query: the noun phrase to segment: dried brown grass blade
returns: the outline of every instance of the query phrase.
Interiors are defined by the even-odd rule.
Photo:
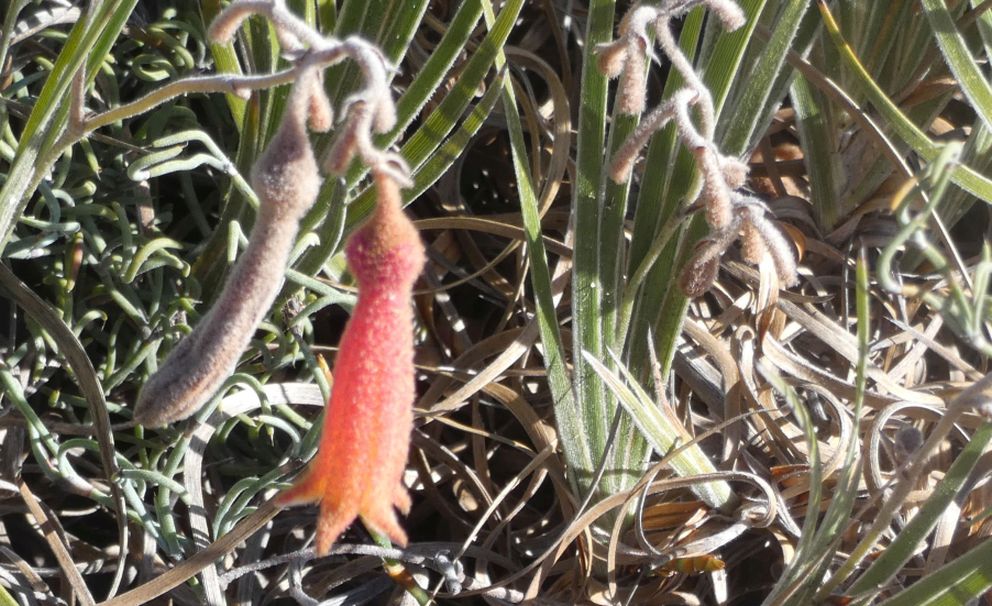
[[[75,594],[83,606],[91,606],[96,604],[82,576],[76,568],[71,556],[64,541],[64,531],[55,516],[49,514],[44,506],[39,502],[23,479],[19,479],[17,485],[22,498],[44,533],[45,537],[57,560],[64,575],[72,587]]]
[[[272,499],[261,503],[256,511],[242,521],[230,532],[213,542],[207,547],[166,572],[132,590],[117,596],[110,600],[100,603],[100,606],[137,606],[148,603],[188,580],[232,551],[241,543],[267,524],[279,513],[280,509]]]

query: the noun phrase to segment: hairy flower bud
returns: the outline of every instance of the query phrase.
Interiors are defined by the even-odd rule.
[[[249,244],[226,281],[219,297],[194,330],[173,350],[159,369],[143,386],[134,409],[134,420],[146,426],[156,427],[188,417],[204,405],[232,372],[260,322],[271,306],[281,287],[285,270],[298,230],[298,222],[315,201],[320,185],[317,163],[310,146],[305,126],[306,114],[299,108],[307,106],[298,99],[309,92],[309,82],[298,82],[293,91],[282,123],[251,172],[252,184],[261,202],[257,219],[249,238]]]
[[[736,3],[731,0],[707,0],[706,3],[711,11],[716,15],[724,29],[728,31],[734,31],[743,26],[747,21],[746,15]]]
[[[311,81],[311,90],[308,101],[309,124],[311,129],[316,132],[327,132],[333,127],[334,121],[334,111],[324,89],[323,83],[320,77],[315,76]]]
[[[622,38],[611,43],[600,44],[596,49],[597,55],[597,65],[600,72],[608,78],[613,79],[620,75],[624,68],[627,57],[627,49],[625,41]]]
[[[691,299],[701,296],[707,292],[716,280],[719,271],[720,257],[719,251],[714,247],[712,242],[704,240],[697,244],[694,254],[685,265],[679,277],[679,285],[684,294]]]

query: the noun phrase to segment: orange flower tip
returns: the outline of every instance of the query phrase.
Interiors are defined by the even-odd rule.
[[[362,514],[362,520],[365,525],[372,530],[388,537],[392,543],[401,546],[406,546],[408,542],[407,536],[404,530],[400,525],[394,510],[390,504],[382,508],[377,508],[377,510],[368,514]]]
[[[286,507],[319,502],[324,495],[326,488],[326,478],[321,478],[321,474],[311,473],[308,469],[294,484],[280,493],[276,498],[276,504],[280,507]]]
[[[314,548],[316,555],[321,556],[327,555],[333,545],[354,521],[359,515],[364,525],[375,533],[385,535],[395,545],[406,546],[408,542],[407,536],[400,524],[391,504],[376,505],[371,511],[357,513],[345,507],[332,508],[322,503],[317,525]]]
[[[356,516],[354,512],[338,509],[331,511],[323,504],[318,518],[314,549],[317,556],[326,556],[330,549],[340,536],[354,520]]]
[[[404,514],[408,514],[411,508],[412,504],[409,494],[403,486],[401,485],[397,490],[393,498],[394,498],[393,504],[398,510]]]

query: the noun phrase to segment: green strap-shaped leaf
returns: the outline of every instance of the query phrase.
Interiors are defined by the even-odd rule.
[[[928,575],[889,599],[882,602],[879,606],[963,606],[980,597],[992,587],[992,539],[985,539],[979,546]]]
[[[58,141],[66,125],[69,109],[69,92],[74,75],[85,65],[88,82],[91,82],[138,0],[123,0],[90,5],[90,10],[73,27],[21,132],[16,156],[0,192],[0,252],[5,248],[17,219],[23,212],[38,185],[63,151]]]
[[[957,27],[953,18],[943,0],[921,0],[924,10],[945,60],[950,68],[963,92],[970,102],[971,106],[988,127],[992,127],[992,86],[969,51],[961,34]]]
[[[879,112],[889,123],[898,135],[928,162],[934,161],[940,153],[940,147],[903,114],[864,68],[842,35],[837,24],[825,2],[818,0],[818,6],[823,17],[825,27],[845,64],[855,73],[859,85],[863,92]],[[952,179],[954,183],[987,202],[992,202],[992,180],[979,174],[968,166],[960,165],[954,172]]]
[[[526,239],[526,249],[530,265],[531,284],[534,290],[536,318],[545,350],[544,355],[550,388],[555,401],[556,413],[560,406],[570,407],[573,401],[570,383],[565,363],[564,349],[552,296],[552,282],[541,230],[537,196],[530,172],[525,141],[511,81],[505,78],[500,89],[511,145],[511,152]],[[493,28],[497,23],[490,0],[485,0],[484,14],[487,25]],[[571,440],[564,438],[561,442],[563,449],[582,448],[582,440]],[[507,61],[501,47],[495,58],[496,67],[502,69]],[[502,10],[507,11],[509,3]]]
[[[609,426],[616,404],[606,391],[601,378],[582,356],[584,350],[599,360],[605,357],[602,316],[613,312],[603,309],[603,279],[600,262],[600,245],[602,209],[602,185],[604,180],[608,82],[597,66],[596,46],[612,39],[615,4],[612,0],[592,0],[589,4],[582,65],[581,85],[578,110],[576,163],[571,212],[577,238],[574,245],[572,281],[574,384],[574,402],[556,406],[556,417],[567,461],[574,472],[571,477],[574,487],[584,493],[606,445]],[[606,473],[601,488],[606,493],[619,491],[626,483],[620,474]],[[608,458],[607,470],[616,471],[616,448]]]

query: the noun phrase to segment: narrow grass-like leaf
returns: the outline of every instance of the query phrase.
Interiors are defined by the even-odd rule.
[[[89,82],[95,77],[96,72],[138,0],[126,0],[120,3],[94,4],[84,18],[80,19],[72,29],[20,134],[16,156],[0,192],[0,250],[5,249],[17,219],[24,211],[38,184],[61,153],[55,144],[65,125],[69,109],[69,89],[74,75],[85,65]]]
[[[581,352],[587,351],[598,359],[604,357],[603,315],[616,313],[603,308],[603,288],[600,253],[600,239],[606,136],[608,80],[598,69],[597,45],[611,41],[613,28],[615,4],[612,0],[592,0],[588,7],[578,108],[576,153],[571,212],[575,233],[572,277],[574,406],[556,406],[556,417],[567,461],[574,472],[570,480],[581,495],[586,492],[597,462],[605,449],[609,424],[616,405],[607,395],[601,379],[587,363]],[[615,493],[631,480],[615,465],[618,453],[616,449],[610,451],[606,468],[612,472],[606,475],[599,486],[605,495]]]
[[[416,168],[429,159],[433,153],[452,129],[475,95],[486,74],[494,64],[499,68],[499,58],[503,51],[503,47],[512,29],[523,3],[519,0],[515,0],[504,5],[498,16],[494,17],[489,33],[460,72],[459,79],[451,90],[425,120],[423,125],[404,143],[401,151],[412,168]]]
[[[128,539],[126,508],[120,486],[115,480],[119,469],[116,462],[114,440],[104,391],[92,363],[79,339],[51,307],[18,279],[5,264],[0,263],[0,289],[5,290],[12,298],[30,317],[47,331],[58,346],[57,352],[72,370],[89,406],[104,473],[111,492],[110,504],[115,510],[119,538],[123,545]],[[115,592],[123,574],[115,574],[110,587]],[[123,566],[124,553],[118,559],[118,565]]]
[[[0,606],[19,606],[20,603],[15,600],[10,594],[4,585],[0,584]]]
[[[803,587],[802,598],[808,601],[810,597],[820,586],[831,566],[843,532],[850,522],[861,474],[861,443],[855,431],[845,445],[845,457],[832,493],[830,505],[824,515],[809,552],[808,578]],[[852,414],[856,426],[861,418],[867,385],[868,365],[871,342],[871,314],[869,292],[869,273],[867,261],[863,252],[856,261],[856,288],[855,299],[857,323],[858,357],[855,372],[855,394]],[[816,515],[810,500],[810,507],[807,511],[807,516]]]
[[[957,27],[953,18],[943,0],[921,0],[924,11],[946,62],[972,107],[988,128],[992,128],[992,85],[969,51],[961,34]]]
[[[933,162],[940,153],[940,146],[934,142],[910,120],[905,115],[884,92],[862,65],[844,38],[826,3],[821,0],[817,1],[826,29],[846,66],[853,70],[862,91],[881,114],[889,123],[899,137],[909,145],[928,162]],[[960,165],[954,172],[952,179],[956,184],[987,202],[992,202],[992,181],[965,165]]]
[[[542,234],[537,197],[530,172],[525,142],[512,84],[509,79],[504,79],[501,97],[510,140],[513,164],[526,239],[526,249],[530,263],[530,276],[535,298],[535,314],[544,347],[544,361],[552,394],[554,398],[556,415],[560,409],[571,410],[574,405],[573,395],[564,356],[564,348],[553,300],[551,276]],[[580,435],[577,439],[562,438],[561,444],[567,455],[575,449],[589,448]],[[484,11],[487,24],[492,27],[496,21],[491,2],[485,0]],[[505,56],[500,48],[495,59],[497,67],[502,69],[505,64]]]
[[[31,0],[13,0],[6,3],[6,12],[3,18],[2,32],[0,30],[0,66],[5,65],[11,46],[14,30],[20,13],[28,4]],[[8,94],[12,92],[9,88],[7,90]]]
[[[971,132],[964,144],[961,154],[961,162],[984,174],[992,174],[992,128],[987,127],[984,121],[976,119]],[[975,197],[963,190],[955,188],[948,193],[937,210],[940,217],[948,227],[952,227],[958,223],[975,202]]]
[[[768,113],[766,109],[770,102],[777,103],[779,99],[772,99],[773,85],[778,78],[785,63],[786,54],[791,48],[809,5],[807,2],[792,2],[786,4],[776,16],[774,29],[771,37],[764,46],[761,53],[742,82],[746,83],[742,93],[734,99],[733,108],[735,119],[721,122],[726,128],[722,136],[718,135],[723,153],[740,156],[753,147],[767,126],[764,122]]]
[[[992,441],[992,423],[983,423],[973,434],[940,482],[935,485],[932,493],[916,514],[879,556],[848,590],[848,593],[856,595],[883,587],[900,571],[905,563],[916,554],[920,542],[925,540],[936,525],[946,509],[968,482],[975,467],[986,448]]]
[[[979,546],[921,579],[916,583],[880,604],[880,606],[963,606],[980,597],[992,587],[992,539],[986,538]]]
[[[448,25],[442,38],[397,103],[397,125],[391,132],[381,136],[377,143],[383,147],[388,147],[400,136],[435,93],[456,59],[465,47],[482,14],[482,0],[467,0],[462,2],[451,21]]]
[[[243,74],[233,43],[224,45],[211,44],[210,49],[214,62],[216,73]],[[230,93],[225,95],[225,99],[236,127],[240,132],[243,128],[247,104],[246,100]],[[211,23],[222,8],[219,0],[204,0],[200,5],[201,15],[204,23]]]
[[[812,210],[820,227],[829,228],[835,225],[842,214],[841,181],[839,174],[841,169],[838,165],[839,157],[834,148],[835,123],[832,119],[832,109],[823,95],[813,88],[804,76],[800,75],[792,82],[791,95],[796,113],[796,123],[804,151],[804,161],[809,175]]]
[[[822,493],[822,463],[819,457],[819,447],[815,429],[805,404],[801,402],[792,386],[788,384],[773,366],[762,361],[757,366],[764,377],[786,400],[792,413],[800,426],[807,444],[809,461],[809,476],[808,509],[803,523],[801,535],[795,549],[794,557],[763,602],[764,606],[779,604],[791,606],[803,606],[809,603],[809,595],[813,589],[807,584],[816,580],[809,578],[809,572],[818,560],[819,553],[815,550],[815,545],[819,520],[818,511]]]
[[[661,457],[676,449],[693,439],[676,419],[666,416],[613,353],[609,352],[622,376],[618,375],[588,352],[583,352],[583,356],[628,413],[636,426]],[[716,468],[697,443],[672,458],[670,465],[680,477],[691,478],[698,475],[716,473]],[[696,495],[714,509],[725,511],[737,501],[727,481],[696,483],[691,489]]]

